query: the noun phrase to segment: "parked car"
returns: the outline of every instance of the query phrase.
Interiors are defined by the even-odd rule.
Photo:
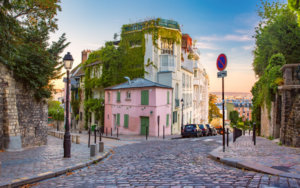
[[[217,135],[217,129],[216,131],[215,127],[210,124],[206,124],[206,126],[209,131],[208,135],[214,136],[212,135]]]
[[[187,126],[186,124],[181,133],[181,134],[183,138],[186,137],[195,136],[197,137],[202,136],[202,132],[200,128],[195,124],[188,124]]]
[[[205,126],[204,124],[199,124],[198,126],[202,131],[203,136],[208,136],[209,132],[209,131]]]

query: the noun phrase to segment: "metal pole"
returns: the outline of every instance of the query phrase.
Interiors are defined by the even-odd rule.
[[[163,126],[163,139],[165,139],[165,126]]]
[[[222,104],[223,118],[223,152],[225,152],[225,123],[224,125],[225,120],[224,105],[224,77],[222,77]]]
[[[71,156],[71,137],[69,129],[69,70],[67,70],[67,85],[66,102],[66,122],[64,138],[64,158],[70,158]]]
[[[148,130],[146,125],[146,139],[147,141]]]
[[[95,128],[94,131],[94,135],[95,139],[94,137],[94,142],[96,145],[96,132],[97,132]]]
[[[106,137],[107,135],[107,126],[106,128]]]
[[[182,104],[182,117],[181,128],[181,132],[182,134],[183,126],[183,108],[184,104]]]
[[[158,138],[159,136],[159,122],[160,116],[157,117],[158,125]]]
[[[118,136],[118,127],[117,129],[117,138]]]
[[[111,129],[111,138],[112,136],[112,127]]]
[[[101,131],[99,129],[100,137],[100,143],[102,140]]]
[[[227,148],[229,145],[229,128],[227,128]]]
[[[58,127],[59,127],[58,123],[58,119],[57,122],[57,131],[59,131]]]
[[[254,121],[254,145],[256,145],[256,123]]]
[[[90,133],[91,135],[90,131],[90,127],[88,130],[88,136],[89,134],[88,141],[88,147],[90,147]]]
[[[250,135],[250,128],[249,130],[249,137]]]
[[[235,141],[236,137],[235,139],[236,131],[236,127],[234,125],[233,132],[233,142],[235,142]]]

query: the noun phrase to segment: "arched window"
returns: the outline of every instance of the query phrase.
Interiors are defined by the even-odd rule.
[[[129,91],[127,91],[126,96],[127,94],[127,99],[131,99],[131,92]]]

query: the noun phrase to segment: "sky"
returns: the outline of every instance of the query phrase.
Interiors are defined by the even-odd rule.
[[[210,92],[218,92],[222,91],[222,82],[221,78],[217,78],[217,73],[216,62],[218,55],[222,53],[226,54],[228,60],[227,71],[227,76],[225,79],[225,92],[250,92],[256,80],[252,67],[253,58],[252,51],[255,46],[255,41],[252,37],[255,32],[255,28],[261,19],[257,15],[256,11],[261,4],[261,0],[215,0],[211,1],[203,0],[190,0],[188,1],[176,0],[73,0],[61,0],[62,11],[56,16],[59,30],[50,34],[50,41],[57,41],[62,34],[66,33],[67,42],[72,42],[61,55],[63,57],[67,52],[71,52],[75,61],[73,67],[77,66],[81,61],[81,52],[85,49],[96,50],[105,44],[106,41],[113,40],[114,33],[120,32],[122,25],[137,21],[149,17],[171,19],[178,22],[181,26],[183,33],[188,33],[192,39],[197,39],[197,46],[201,53],[201,57],[200,61],[208,73],[210,80]],[[59,89],[63,88],[63,84],[62,79],[55,81],[55,88]]]

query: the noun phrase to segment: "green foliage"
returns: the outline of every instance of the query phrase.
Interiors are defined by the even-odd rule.
[[[48,41],[50,32],[54,32],[57,28],[56,19],[53,17],[57,14],[57,10],[62,10],[58,4],[60,0],[20,0],[16,1],[0,0],[0,61],[5,64],[8,68],[14,72],[14,76],[17,81],[23,83],[24,86],[33,92],[35,99],[40,100],[43,98],[50,98],[53,85],[51,84],[51,80],[61,78],[63,74],[61,74],[62,62],[59,62],[59,55],[69,43],[65,44],[65,35],[63,34],[59,41],[53,43],[50,47],[47,41]]]
[[[232,124],[233,123],[235,126],[238,122],[239,116],[238,111],[234,110],[235,111],[231,111],[229,117],[229,118]]]
[[[208,119],[209,117],[209,122],[210,122],[214,119],[219,118],[223,118],[223,115],[219,112],[219,108],[215,105],[217,97],[216,95],[210,94],[209,95],[209,114]]]
[[[80,87],[77,92],[79,93],[77,93],[78,95],[78,99],[75,99],[75,91],[71,91],[71,99],[70,104],[71,102],[72,112],[73,112],[75,116],[79,114],[79,109],[81,101],[81,94],[82,90]]]
[[[288,4],[289,8],[293,11],[296,11],[298,16],[298,22],[300,25],[300,4],[299,0],[288,0]]]
[[[280,146],[282,146],[282,142],[280,140],[278,144]]]
[[[79,114],[77,114],[76,117],[76,121],[80,120],[79,119]]]
[[[61,104],[59,101],[49,100],[48,103],[48,109],[59,109]]]
[[[53,120],[64,121],[64,110],[61,106],[59,109],[59,112],[57,112],[57,109],[53,108],[49,109],[48,112],[48,116],[52,116]]]
[[[272,140],[274,140],[274,137],[270,135],[270,136],[267,137],[267,139]]]

